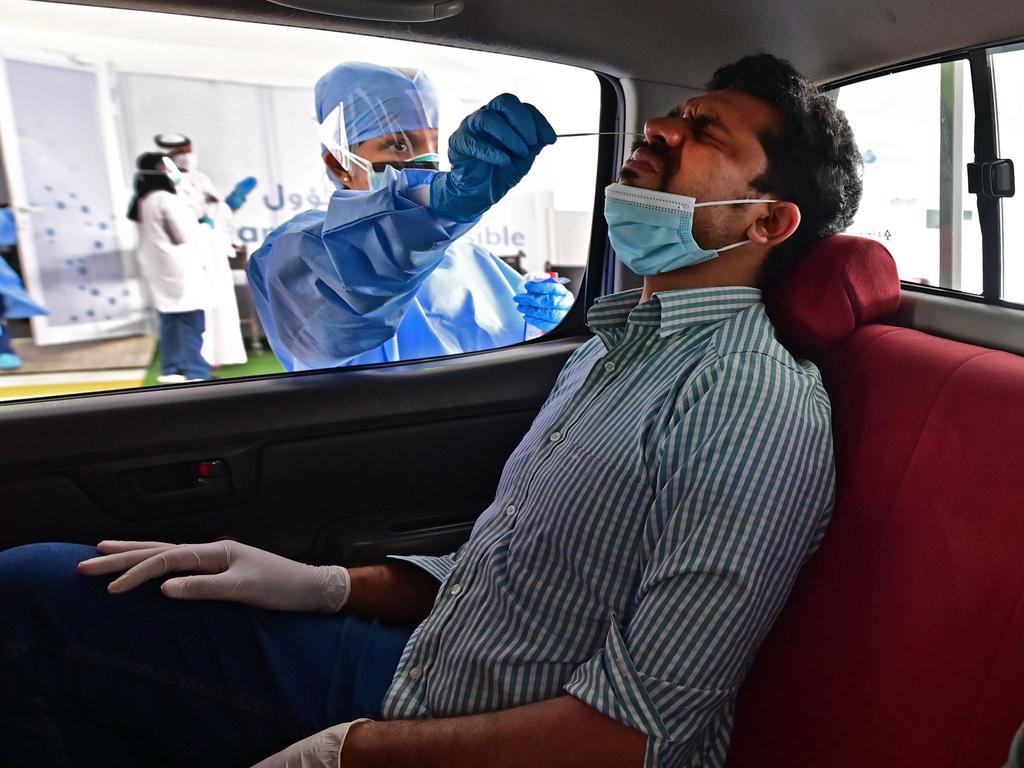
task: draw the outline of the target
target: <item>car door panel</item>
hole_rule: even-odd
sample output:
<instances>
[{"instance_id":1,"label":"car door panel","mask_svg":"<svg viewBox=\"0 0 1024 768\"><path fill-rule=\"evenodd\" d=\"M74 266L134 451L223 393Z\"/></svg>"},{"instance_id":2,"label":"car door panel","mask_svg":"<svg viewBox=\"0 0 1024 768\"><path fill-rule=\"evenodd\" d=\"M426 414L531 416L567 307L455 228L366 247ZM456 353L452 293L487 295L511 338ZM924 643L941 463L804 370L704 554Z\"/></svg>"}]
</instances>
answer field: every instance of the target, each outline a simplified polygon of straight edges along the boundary
<instances>
[{"instance_id":1,"label":"car door panel","mask_svg":"<svg viewBox=\"0 0 1024 768\"><path fill-rule=\"evenodd\" d=\"M0 408L0 433L19 438L0 441L0 507L6 519L0 530L0 548L49 539L90 542L107 537L182 541L234 537L298 558L367 562L390 552L443 553L457 547L492 496L505 459L527 429L567 357L584 339L578 336L454 358L361 370L351 369L216 384L10 404Z\"/></svg>"}]
</instances>

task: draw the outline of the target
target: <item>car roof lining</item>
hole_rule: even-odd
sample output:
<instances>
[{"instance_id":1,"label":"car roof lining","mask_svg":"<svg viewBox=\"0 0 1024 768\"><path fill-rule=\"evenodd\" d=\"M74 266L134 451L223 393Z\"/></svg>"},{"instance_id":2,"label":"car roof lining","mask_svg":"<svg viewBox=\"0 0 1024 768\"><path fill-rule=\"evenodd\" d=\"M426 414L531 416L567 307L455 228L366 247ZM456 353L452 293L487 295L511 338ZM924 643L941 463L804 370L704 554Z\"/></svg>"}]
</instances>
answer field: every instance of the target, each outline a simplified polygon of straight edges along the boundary
<instances>
[{"instance_id":1,"label":"car roof lining","mask_svg":"<svg viewBox=\"0 0 1024 768\"><path fill-rule=\"evenodd\" d=\"M635 0L629 3L608 3L585 0L466 0L464 13L452 18L424 24L364 21L309 13L258 0L168 0L79 0L74 4L136 9L335 30L520 55L584 67L616 76L697 88L708 79L714 67L753 52L767 51L790 59L799 70L817 83L831 82L908 61L985 44L1007 42L1024 37L1024 20L1019 0L996 0L984 3L984 12L966 13L964 4L953 0L877 0L857 6L842 2L824 3L819 0L794 0L774 4L753 0L672 2L668 0Z\"/></svg>"}]
</instances>

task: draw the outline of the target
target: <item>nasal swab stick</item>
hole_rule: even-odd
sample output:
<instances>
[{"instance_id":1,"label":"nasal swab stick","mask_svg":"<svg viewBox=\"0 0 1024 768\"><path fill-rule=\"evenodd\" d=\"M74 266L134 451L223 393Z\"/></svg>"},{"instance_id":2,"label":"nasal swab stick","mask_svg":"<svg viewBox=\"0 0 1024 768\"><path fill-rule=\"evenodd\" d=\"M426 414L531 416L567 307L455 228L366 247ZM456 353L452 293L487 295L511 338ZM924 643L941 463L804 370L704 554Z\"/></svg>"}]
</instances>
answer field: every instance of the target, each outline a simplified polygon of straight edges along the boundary
<instances>
[{"instance_id":1,"label":"nasal swab stick","mask_svg":"<svg viewBox=\"0 0 1024 768\"><path fill-rule=\"evenodd\" d=\"M586 132L582 133L577 133L557 134L557 138L565 138L591 136L616 135L627 136L643 136L643 132Z\"/></svg>"}]
</instances>

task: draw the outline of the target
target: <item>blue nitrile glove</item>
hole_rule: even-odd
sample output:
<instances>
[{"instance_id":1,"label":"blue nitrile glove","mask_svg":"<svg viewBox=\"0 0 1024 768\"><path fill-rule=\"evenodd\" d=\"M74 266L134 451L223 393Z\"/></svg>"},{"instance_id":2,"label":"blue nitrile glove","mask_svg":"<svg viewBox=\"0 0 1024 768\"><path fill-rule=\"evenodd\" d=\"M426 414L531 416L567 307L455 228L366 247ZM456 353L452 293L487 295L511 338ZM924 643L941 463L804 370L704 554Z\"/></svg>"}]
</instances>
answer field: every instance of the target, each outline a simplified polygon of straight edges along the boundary
<instances>
[{"instance_id":1,"label":"blue nitrile glove","mask_svg":"<svg viewBox=\"0 0 1024 768\"><path fill-rule=\"evenodd\" d=\"M17 244L17 238L16 227L13 212L8 208L0 208L0 246L11 246Z\"/></svg>"},{"instance_id":2,"label":"blue nitrile glove","mask_svg":"<svg viewBox=\"0 0 1024 768\"><path fill-rule=\"evenodd\" d=\"M209 215L205 215L198 219L198 223L202 225L207 225L211 229L215 229L215 224L213 219Z\"/></svg>"},{"instance_id":3,"label":"blue nitrile glove","mask_svg":"<svg viewBox=\"0 0 1024 768\"><path fill-rule=\"evenodd\" d=\"M546 332L553 330L564 318L572 307L574 302L574 295L558 282L533 280L525 283L524 292L513 296L518 309L528 323Z\"/></svg>"},{"instance_id":4,"label":"blue nitrile glove","mask_svg":"<svg viewBox=\"0 0 1024 768\"><path fill-rule=\"evenodd\" d=\"M250 176L237 183L232 191L225 199L225 203L230 207L232 211L236 211L244 204L249 193L254 189L257 184L257 178Z\"/></svg>"},{"instance_id":5,"label":"blue nitrile glove","mask_svg":"<svg viewBox=\"0 0 1024 768\"><path fill-rule=\"evenodd\" d=\"M451 220L463 222L476 219L500 199L526 175L542 148L556 141L555 132L543 115L532 104L525 104L512 94L502 94L464 119L449 141L449 158L453 170L435 175L430 184L430 210Z\"/></svg>"}]
</instances>

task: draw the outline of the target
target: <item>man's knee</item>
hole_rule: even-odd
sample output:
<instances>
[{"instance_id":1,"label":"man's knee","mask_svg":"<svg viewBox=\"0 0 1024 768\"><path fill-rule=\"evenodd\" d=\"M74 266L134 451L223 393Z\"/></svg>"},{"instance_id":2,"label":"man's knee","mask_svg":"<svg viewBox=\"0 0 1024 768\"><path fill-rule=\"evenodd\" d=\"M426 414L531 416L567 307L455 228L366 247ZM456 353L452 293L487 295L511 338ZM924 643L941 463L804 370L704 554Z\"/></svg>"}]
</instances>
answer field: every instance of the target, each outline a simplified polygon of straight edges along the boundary
<instances>
[{"instance_id":1,"label":"man's knee","mask_svg":"<svg viewBox=\"0 0 1024 768\"><path fill-rule=\"evenodd\" d=\"M97 555L96 549L89 545L50 542L25 545L6 550L0 552L0 584L16 584L27 588L44 581L57 582L78 579L76 567L80 561Z\"/></svg>"},{"instance_id":2,"label":"man's knee","mask_svg":"<svg viewBox=\"0 0 1024 768\"><path fill-rule=\"evenodd\" d=\"M51 605L81 593L81 589L88 589L88 580L76 571L77 563L96 554L95 548L86 545L59 543L40 543L17 547L0 552L0 603L4 612L4 621L0 621L0 626L12 624L22 612L38 607L44 602Z\"/></svg>"}]
</instances>

